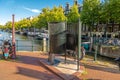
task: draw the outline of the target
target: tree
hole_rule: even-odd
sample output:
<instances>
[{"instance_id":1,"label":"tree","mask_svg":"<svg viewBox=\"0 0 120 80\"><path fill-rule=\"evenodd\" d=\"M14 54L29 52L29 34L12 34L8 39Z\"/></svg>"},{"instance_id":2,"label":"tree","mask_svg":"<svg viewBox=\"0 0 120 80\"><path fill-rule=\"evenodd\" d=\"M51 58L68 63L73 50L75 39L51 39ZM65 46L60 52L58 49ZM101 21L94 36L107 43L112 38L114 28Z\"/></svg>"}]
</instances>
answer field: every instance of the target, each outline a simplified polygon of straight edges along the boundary
<instances>
[{"instance_id":1,"label":"tree","mask_svg":"<svg viewBox=\"0 0 120 80\"><path fill-rule=\"evenodd\" d=\"M107 9L109 12L109 17L110 15L109 20L110 20L114 22L120 22L120 0L109 0L109 5L108 3Z\"/></svg>"},{"instance_id":2,"label":"tree","mask_svg":"<svg viewBox=\"0 0 120 80\"><path fill-rule=\"evenodd\" d=\"M63 10L62 6L56 7L56 6L52 9L51 9L48 15L49 16L48 21L49 22L62 22L67 20L67 19L64 14L64 10Z\"/></svg>"},{"instance_id":3,"label":"tree","mask_svg":"<svg viewBox=\"0 0 120 80\"><path fill-rule=\"evenodd\" d=\"M6 28L8 29L12 29L12 22L10 21L8 21L5 25Z\"/></svg>"},{"instance_id":4,"label":"tree","mask_svg":"<svg viewBox=\"0 0 120 80\"><path fill-rule=\"evenodd\" d=\"M69 23L73 23L78 21L80 17L80 15L78 11L78 5L74 4L71 8L71 9L67 16L68 22Z\"/></svg>"},{"instance_id":5,"label":"tree","mask_svg":"<svg viewBox=\"0 0 120 80\"><path fill-rule=\"evenodd\" d=\"M48 16L50 9L48 8L44 8L42 9L42 13L40 13L40 15L38 17L38 24L37 25L41 27L47 27L48 17L50 16Z\"/></svg>"},{"instance_id":6,"label":"tree","mask_svg":"<svg viewBox=\"0 0 120 80\"><path fill-rule=\"evenodd\" d=\"M100 9L102 9L100 8L100 0L85 0L83 1L83 8L81 13L81 20L83 23L86 23L88 26L90 26L90 28L91 28L92 26L94 26L95 23L97 24L99 22L99 18L100 18ZM91 30L91 29L90 29Z\"/></svg>"},{"instance_id":7,"label":"tree","mask_svg":"<svg viewBox=\"0 0 120 80\"><path fill-rule=\"evenodd\" d=\"M31 24L29 19L27 19L23 18L25 19L20 20L17 25L19 29L22 28L20 29L24 28L28 28L31 27Z\"/></svg>"},{"instance_id":8,"label":"tree","mask_svg":"<svg viewBox=\"0 0 120 80\"><path fill-rule=\"evenodd\" d=\"M112 27L112 31L113 31L114 25L115 23L119 23L120 25L120 1L118 0L105 0L103 4L102 5L102 9L101 10L102 12L100 20L101 23L105 23L107 28L107 24L110 23L111 23ZM119 27L120 27L120 26L119 25ZM105 30L106 30L106 29L105 28Z\"/></svg>"},{"instance_id":9,"label":"tree","mask_svg":"<svg viewBox=\"0 0 120 80\"><path fill-rule=\"evenodd\" d=\"M52 9L47 8L43 8L42 13L38 16L38 20L39 26L43 27L47 27L48 22L62 22L67 20L67 18L65 17L63 8L60 6L59 7L55 7Z\"/></svg>"},{"instance_id":10,"label":"tree","mask_svg":"<svg viewBox=\"0 0 120 80\"><path fill-rule=\"evenodd\" d=\"M31 21L31 27L38 28L40 28L38 24L38 17L34 17Z\"/></svg>"},{"instance_id":11,"label":"tree","mask_svg":"<svg viewBox=\"0 0 120 80\"><path fill-rule=\"evenodd\" d=\"M92 37L91 32L94 26L94 24L98 24L99 23L100 13L100 8L101 10L100 5L100 0L84 0L83 2L83 6L81 14L81 18L80 16L82 22L84 23L82 24L86 24L89 28L90 32L90 37ZM92 49L92 43L90 46L90 52Z\"/></svg>"},{"instance_id":12,"label":"tree","mask_svg":"<svg viewBox=\"0 0 120 80\"><path fill-rule=\"evenodd\" d=\"M0 29L4 29L6 28L2 25L0 25Z\"/></svg>"},{"instance_id":13,"label":"tree","mask_svg":"<svg viewBox=\"0 0 120 80\"><path fill-rule=\"evenodd\" d=\"M19 28L19 24L18 23L20 22L16 22L14 23L15 29L16 30L20 29Z\"/></svg>"}]
</instances>

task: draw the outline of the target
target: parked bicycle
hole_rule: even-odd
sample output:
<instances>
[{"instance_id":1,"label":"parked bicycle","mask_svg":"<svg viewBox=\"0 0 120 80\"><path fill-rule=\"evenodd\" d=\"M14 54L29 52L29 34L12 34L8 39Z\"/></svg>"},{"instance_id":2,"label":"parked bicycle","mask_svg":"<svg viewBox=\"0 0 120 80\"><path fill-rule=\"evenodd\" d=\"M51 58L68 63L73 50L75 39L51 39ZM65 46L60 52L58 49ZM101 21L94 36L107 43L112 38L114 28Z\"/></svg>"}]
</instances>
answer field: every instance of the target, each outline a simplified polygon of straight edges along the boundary
<instances>
[{"instance_id":1,"label":"parked bicycle","mask_svg":"<svg viewBox=\"0 0 120 80\"><path fill-rule=\"evenodd\" d=\"M66 52L69 56L70 55L76 59L77 59L78 53L78 49L77 46L75 50L66 50ZM81 46L81 55L80 53L79 61L83 59L85 56L86 51L85 50L84 46Z\"/></svg>"},{"instance_id":2,"label":"parked bicycle","mask_svg":"<svg viewBox=\"0 0 120 80\"><path fill-rule=\"evenodd\" d=\"M8 59L9 56L12 50L12 47L9 41L10 40L4 40L1 48L2 48L3 56L4 59Z\"/></svg>"}]
</instances>

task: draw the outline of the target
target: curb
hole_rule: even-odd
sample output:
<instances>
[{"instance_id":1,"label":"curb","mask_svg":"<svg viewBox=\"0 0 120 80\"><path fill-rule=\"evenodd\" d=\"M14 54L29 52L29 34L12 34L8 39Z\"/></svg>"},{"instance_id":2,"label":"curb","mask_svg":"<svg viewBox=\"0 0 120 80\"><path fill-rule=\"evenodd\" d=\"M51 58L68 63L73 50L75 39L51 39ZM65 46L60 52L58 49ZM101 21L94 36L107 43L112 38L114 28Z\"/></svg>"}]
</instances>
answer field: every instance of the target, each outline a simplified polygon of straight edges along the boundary
<instances>
[{"instance_id":1,"label":"curb","mask_svg":"<svg viewBox=\"0 0 120 80\"><path fill-rule=\"evenodd\" d=\"M41 64L47 69L59 77L63 80L70 80L69 77L68 77L60 71L55 68L51 65L49 65L43 60L39 60L40 65Z\"/></svg>"},{"instance_id":2,"label":"curb","mask_svg":"<svg viewBox=\"0 0 120 80\"><path fill-rule=\"evenodd\" d=\"M47 59L43 60L44 59L39 59L39 63L43 65L41 66L43 66L50 71L62 79L62 80L80 80L81 72L76 72L69 76L67 76L63 73L57 69L53 67L53 66L48 64L47 61ZM84 68L80 69L84 71L85 68L83 67L85 66L81 66ZM76 78L77 78L78 79L76 79Z\"/></svg>"}]
</instances>

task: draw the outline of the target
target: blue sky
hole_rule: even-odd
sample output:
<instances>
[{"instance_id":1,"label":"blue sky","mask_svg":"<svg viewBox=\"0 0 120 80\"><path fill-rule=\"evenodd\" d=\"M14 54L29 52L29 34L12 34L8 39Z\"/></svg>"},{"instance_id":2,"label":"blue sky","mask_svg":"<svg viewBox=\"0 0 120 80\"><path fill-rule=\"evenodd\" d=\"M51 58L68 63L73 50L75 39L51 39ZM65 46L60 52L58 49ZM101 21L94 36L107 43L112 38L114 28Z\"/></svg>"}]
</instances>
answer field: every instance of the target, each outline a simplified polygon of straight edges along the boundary
<instances>
[{"instance_id":1,"label":"blue sky","mask_svg":"<svg viewBox=\"0 0 120 80\"><path fill-rule=\"evenodd\" d=\"M15 14L15 21L19 21L21 19L26 18L31 16L35 16L39 14L42 8L48 7L52 8L53 6L57 6L62 5L64 7L67 1L68 3L69 1L70 5L72 5L74 0L0 0L0 24L4 25L7 21L11 21L12 19L12 14ZM78 0L79 3L83 2L81 1L83 0Z\"/></svg>"}]
</instances>

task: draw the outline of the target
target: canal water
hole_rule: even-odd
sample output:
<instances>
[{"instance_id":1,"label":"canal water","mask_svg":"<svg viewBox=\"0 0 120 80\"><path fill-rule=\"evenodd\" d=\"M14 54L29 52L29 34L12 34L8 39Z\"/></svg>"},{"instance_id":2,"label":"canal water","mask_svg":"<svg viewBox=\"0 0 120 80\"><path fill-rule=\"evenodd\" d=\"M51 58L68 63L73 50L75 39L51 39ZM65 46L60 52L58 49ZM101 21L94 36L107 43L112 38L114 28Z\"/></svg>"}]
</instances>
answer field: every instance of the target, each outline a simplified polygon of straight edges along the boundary
<instances>
[{"instance_id":1,"label":"canal water","mask_svg":"<svg viewBox=\"0 0 120 80\"><path fill-rule=\"evenodd\" d=\"M29 37L17 34L15 34L16 46L16 50L19 51L42 51L43 47L43 41L41 40L35 40L35 38L33 37ZM4 31L0 31L0 46L2 46L3 41L6 40L10 40L11 42L12 38L12 33L9 33Z\"/></svg>"}]
</instances>

